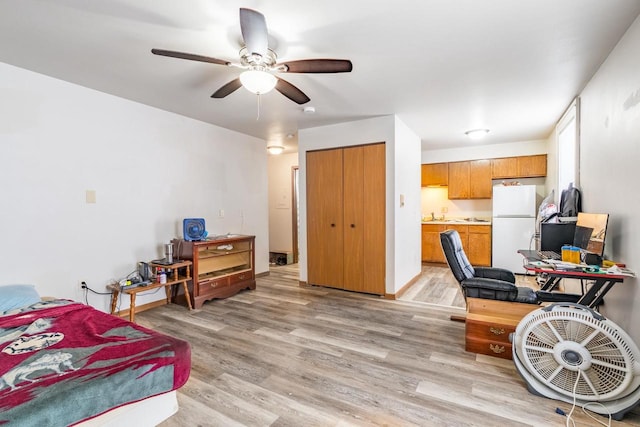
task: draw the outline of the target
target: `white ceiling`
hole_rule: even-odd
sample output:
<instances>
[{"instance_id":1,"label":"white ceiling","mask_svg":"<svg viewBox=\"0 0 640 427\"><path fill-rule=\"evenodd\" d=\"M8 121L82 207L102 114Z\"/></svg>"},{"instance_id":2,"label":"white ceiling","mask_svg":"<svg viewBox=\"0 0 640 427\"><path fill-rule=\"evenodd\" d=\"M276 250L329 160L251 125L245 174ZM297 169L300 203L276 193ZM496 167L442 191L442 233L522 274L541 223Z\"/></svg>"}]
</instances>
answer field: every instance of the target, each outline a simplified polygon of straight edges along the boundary
<instances>
[{"instance_id":1,"label":"white ceiling","mask_svg":"<svg viewBox=\"0 0 640 427\"><path fill-rule=\"evenodd\" d=\"M492 130L483 144L545 139L568 104L581 90L640 12L639 0L268 0L247 0L243 3L227 0L0 0L0 61L278 143L293 147L297 138L285 138L300 129L394 113L421 137L423 150L469 145L463 132L477 127ZM307 94L316 114L304 114L301 107L275 91L262 96L258 115L258 97L241 88L224 99L212 99L209 95L238 75L240 70L217 65L151 55L151 48L175 50L237 61L241 40L238 12L240 6L256 9L265 15L273 48L281 61L314 58L350 59L354 66L352 74L279 74Z\"/></svg>"}]
</instances>

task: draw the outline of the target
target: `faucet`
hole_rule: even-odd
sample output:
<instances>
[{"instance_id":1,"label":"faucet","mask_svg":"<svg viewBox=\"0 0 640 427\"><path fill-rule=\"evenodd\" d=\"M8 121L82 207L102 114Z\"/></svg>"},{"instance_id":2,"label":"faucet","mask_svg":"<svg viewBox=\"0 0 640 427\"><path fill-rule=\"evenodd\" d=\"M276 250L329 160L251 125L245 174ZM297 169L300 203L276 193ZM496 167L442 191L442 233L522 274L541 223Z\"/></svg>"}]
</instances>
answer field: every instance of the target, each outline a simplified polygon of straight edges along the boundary
<instances>
[{"instance_id":1,"label":"faucet","mask_svg":"<svg viewBox=\"0 0 640 427\"><path fill-rule=\"evenodd\" d=\"M434 212L431 212L431 220L434 221L435 221L435 216Z\"/></svg>"}]
</instances>

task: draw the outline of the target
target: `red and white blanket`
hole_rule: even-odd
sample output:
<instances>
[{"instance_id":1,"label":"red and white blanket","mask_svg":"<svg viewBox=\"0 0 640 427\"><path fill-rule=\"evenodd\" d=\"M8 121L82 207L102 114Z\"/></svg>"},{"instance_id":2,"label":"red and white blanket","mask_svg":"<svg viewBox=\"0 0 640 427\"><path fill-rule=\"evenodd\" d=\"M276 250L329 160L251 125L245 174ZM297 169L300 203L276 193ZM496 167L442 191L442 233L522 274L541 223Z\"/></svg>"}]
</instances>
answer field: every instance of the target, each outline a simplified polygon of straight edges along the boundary
<instances>
[{"instance_id":1,"label":"red and white blanket","mask_svg":"<svg viewBox=\"0 0 640 427\"><path fill-rule=\"evenodd\" d=\"M186 341L167 336L79 303L65 300L55 300L34 304L15 314L0 316L0 425L40 426L49 425L70 425L91 418L118 407L179 388L188 380L191 365L190 348Z\"/></svg>"}]
</instances>

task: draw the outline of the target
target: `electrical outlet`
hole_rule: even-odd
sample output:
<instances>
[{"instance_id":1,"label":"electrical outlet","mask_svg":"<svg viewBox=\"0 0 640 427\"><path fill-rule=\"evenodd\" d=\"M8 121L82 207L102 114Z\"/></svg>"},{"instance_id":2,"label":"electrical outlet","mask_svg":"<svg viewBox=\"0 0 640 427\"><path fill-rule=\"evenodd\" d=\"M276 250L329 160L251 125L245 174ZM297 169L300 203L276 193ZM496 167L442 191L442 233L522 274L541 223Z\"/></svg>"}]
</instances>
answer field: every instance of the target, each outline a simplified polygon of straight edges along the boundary
<instances>
[{"instance_id":1,"label":"electrical outlet","mask_svg":"<svg viewBox=\"0 0 640 427\"><path fill-rule=\"evenodd\" d=\"M441 207L441 213L448 213L448 207Z\"/></svg>"},{"instance_id":2,"label":"electrical outlet","mask_svg":"<svg viewBox=\"0 0 640 427\"><path fill-rule=\"evenodd\" d=\"M87 289L88 287L85 281L82 281L81 284L81 288L83 289Z\"/></svg>"},{"instance_id":3,"label":"electrical outlet","mask_svg":"<svg viewBox=\"0 0 640 427\"><path fill-rule=\"evenodd\" d=\"M219 218L224 218L225 214L224 210L222 209L220 209L218 215Z\"/></svg>"}]
</instances>

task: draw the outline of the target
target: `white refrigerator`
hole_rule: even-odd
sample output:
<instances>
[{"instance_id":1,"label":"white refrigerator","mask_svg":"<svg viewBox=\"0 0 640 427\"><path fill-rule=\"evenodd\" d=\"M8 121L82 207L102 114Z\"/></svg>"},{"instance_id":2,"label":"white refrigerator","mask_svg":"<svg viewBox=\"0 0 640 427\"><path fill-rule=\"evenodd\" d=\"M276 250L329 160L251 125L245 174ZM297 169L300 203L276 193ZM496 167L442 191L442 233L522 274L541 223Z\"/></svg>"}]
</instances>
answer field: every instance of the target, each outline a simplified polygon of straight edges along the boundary
<instances>
[{"instance_id":1,"label":"white refrigerator","mask_svg":"<svg viewBox=\"0 0 640 427\"><path fill-rule=\"evenodd\" d=\"M523 256L516 252L520 249L527 249L534 248L535 225L537 212L536 199L536 185L530 185L506 186L501 185L493 187L492 234L492 266L508 269L517 274L526 274L523 265Z\"/></svg>"}]
</instances>

